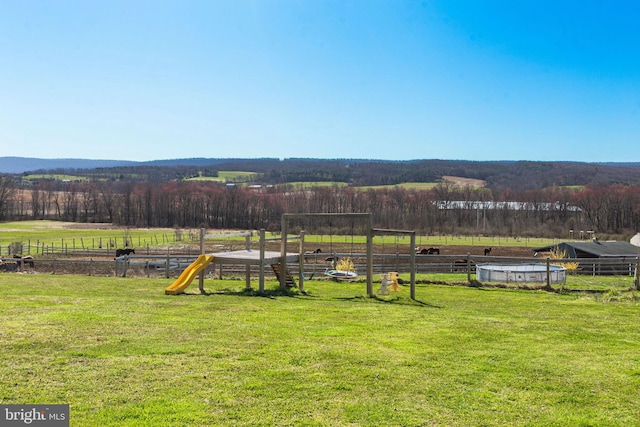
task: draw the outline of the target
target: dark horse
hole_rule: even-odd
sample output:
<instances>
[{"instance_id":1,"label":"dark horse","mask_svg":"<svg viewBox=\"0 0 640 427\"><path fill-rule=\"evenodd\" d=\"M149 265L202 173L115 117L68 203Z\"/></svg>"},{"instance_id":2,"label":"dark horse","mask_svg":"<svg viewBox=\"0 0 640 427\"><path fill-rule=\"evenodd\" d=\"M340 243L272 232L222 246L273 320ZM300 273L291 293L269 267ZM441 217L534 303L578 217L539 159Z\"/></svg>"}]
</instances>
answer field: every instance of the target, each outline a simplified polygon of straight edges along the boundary
<instances>
[{"instance_id":1,"label":"dark horse","mask_svg":"<svg viewBox=\"0 0 640 427\"><path fill-rule=\"evenodd\" d=\"M490 246L489 248L485 248L484 251L484 256L489 256L491 253L492 249Z\"/></svg>"},{"instance_id":2,"label":"dark horse","mask_svg":"<svg viewBox=\"0 0 640 427\"><path fill-rule=\"evenodd\" d=\"M117 249L116 252L116 258L126 255L136 254L134 249L126 248L124 249Z\"/></svg>"},{"instance_id":3,"label":"dark horse","mask_svg":"<svg viewBox=\"0 0 640 427\"><path fill-rule=\"evenodd\" d=\"M439 248L435 248L432 247L428 248L422 248L419 252L419 254L435 254L439 255L440 254L440 250Z\"/></svg>"}]
</instances>

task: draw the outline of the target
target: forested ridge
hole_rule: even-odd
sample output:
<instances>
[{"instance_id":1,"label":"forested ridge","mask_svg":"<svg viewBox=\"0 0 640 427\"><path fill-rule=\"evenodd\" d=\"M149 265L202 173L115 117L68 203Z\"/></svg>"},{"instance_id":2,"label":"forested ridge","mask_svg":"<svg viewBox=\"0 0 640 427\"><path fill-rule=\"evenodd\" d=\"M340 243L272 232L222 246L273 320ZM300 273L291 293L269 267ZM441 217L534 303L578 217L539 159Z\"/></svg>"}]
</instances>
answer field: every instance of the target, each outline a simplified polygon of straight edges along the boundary
<instances>
[{"instance_id":1,"label":"forested ridge","mask_svg":"<svg viewBox=\"0 0 640 427\"><path fill-rule=\"evenodd\" d=\"M552 186L575 186L621 184L628 185L640 185L640 163L594 163L572 162L498 161L429 160L392 161L347 159L315 159L291 158L282 160L271 158L249 159L216 159L197 158L191 159L160 160L107 167L85 168L70 168L60 167L60 161L53 162L53 168L42 168L26 172L42 172L77 175L92 178L152 182L156 183L193 176L203 172L209 176L215 176L217 171L241 171L254 172L258 174L253 178L256 184L280 184L290 182L342 182L356 186L391 185L407 182L437 182L447 175L484 180L488 188L496 190L512 189L517 190L542 189Z\"/></svg>"},{"instance_id":2,"label":"forested ridge","mask_svg":"<svg viewBox=\"0 0 640 427\"><path fill-rule=\"evenodd\" d=\"M51 219L78 222L105 222L128 226L151 227L198 227L279 230L282 213L329 212L373 212L376 227L410 229L429 234L469 234L565 237L569 230L593 230L600 238L629 236L640 230L640 168L633 165L608 165L562 162L483 162L428 160L396 162L354 160L270 159L231 159L210 163L200 158L197 164L147 164L87 169L51 169L37 179L26 179L26 174L0 176L0 220ZM195 176L214 176L228 170L250 171L257 173L236 183L184 179ZM459 187L441 178L447 175L486 180L485 188ZM408 189L392 185L403 182L435 182L434 186L424 190ZM297 186L290 182L336 182L332 185ZM47 178L55 173L82 178L71 180ZM392 184L388 187L362 189L358 185Z\"/></svg>"}]
</instances>

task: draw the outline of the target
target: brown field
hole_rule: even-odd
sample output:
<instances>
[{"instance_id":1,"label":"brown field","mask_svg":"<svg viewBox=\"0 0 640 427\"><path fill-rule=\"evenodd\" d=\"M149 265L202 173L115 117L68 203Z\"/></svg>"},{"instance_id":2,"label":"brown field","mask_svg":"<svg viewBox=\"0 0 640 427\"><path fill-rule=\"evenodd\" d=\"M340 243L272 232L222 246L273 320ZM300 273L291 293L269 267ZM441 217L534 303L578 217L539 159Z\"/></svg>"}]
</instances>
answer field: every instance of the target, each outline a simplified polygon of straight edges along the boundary
<instances>
[{"instance_id":1,"label":"brown field","mask_svg":"<svg viewBox=\"0 0 640 427\"><path fill-rule=\"evenodd\" d=\"M443 176L442 178L444 181L452 183L456 187L463 188L467 187L472 188L484 188L486 185L486 181L478 179L467 178L454 176Z\"/></svg>"}]
</instances>

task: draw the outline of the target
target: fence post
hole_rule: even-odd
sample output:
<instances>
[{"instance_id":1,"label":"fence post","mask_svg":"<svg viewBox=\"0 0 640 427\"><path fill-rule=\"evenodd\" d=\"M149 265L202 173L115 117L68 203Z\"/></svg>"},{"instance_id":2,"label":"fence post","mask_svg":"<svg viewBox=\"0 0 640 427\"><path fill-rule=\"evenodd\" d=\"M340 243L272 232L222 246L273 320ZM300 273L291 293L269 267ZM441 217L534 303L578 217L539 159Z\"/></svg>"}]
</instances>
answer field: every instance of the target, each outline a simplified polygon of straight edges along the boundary
<instances>
[{"instance_id":1,"label":"fence post","mask_svg":"<svg viewBox=\"0 0 640 427\"><path fill-rule=\"evenodd\" d=\"M169 254L169 250L167 250L166 262L165 267L165 278L169 278L169 265L170 261Z\"/></svg>"},{"instance_id":2,"label":"fence post","mask_svg":"<svg viewBox=\"0 0 640 427\"><path fill-rule=\"evenodd\" d=\"M471 264L470 253L467 253L467 257L466 258L467 264L466 268L467 272L467 282L470 283L471 283Z\"/></svg>"},{"instance_id":3,"label":"fence post","mask_svg":"<svg viewBox=\"0 0 640 427\"><path fill-rule=\"evenodd\" d=\"M550 285L550 259L548 256L546 259L546 285L549 289Z\"/></svg>"}]
</instances>

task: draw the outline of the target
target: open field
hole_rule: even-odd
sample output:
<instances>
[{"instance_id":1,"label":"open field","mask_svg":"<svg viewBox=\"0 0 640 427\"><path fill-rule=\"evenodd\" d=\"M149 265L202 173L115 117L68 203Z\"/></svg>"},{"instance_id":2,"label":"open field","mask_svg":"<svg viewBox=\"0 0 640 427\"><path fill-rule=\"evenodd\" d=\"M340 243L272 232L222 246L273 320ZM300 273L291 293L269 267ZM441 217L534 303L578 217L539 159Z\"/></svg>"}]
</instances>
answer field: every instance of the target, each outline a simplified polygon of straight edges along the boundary
<instances>
[{"instance_id":1,"label":"open field","mask_svg":"<svg viewBox=\"0 0 640 427\"><path fill-rule=\"evenodd\" d=\"M84 176L71 175L65 174L31 174L27 175L23 175L22 178L29 181L40 180L44 179L45 180L69 181L80 182L89 180Z\"/></svg>"},{"instance_id":2,"label":"open field","mask_svg":"<svg viewBox=\"0 0 640 427\"><path fill-rule=\"evenodd\" d=\"M395 187L402 188L408 190L429 190L437 186L439 184L436 182L404 182L404 183L385 185L380 185L360 186L354 187L359 190L380 189L391 189Z\"/></svg>"},{"instance_id":3,"label":"open field","mask_svg":"<svg viewBox=\"0 0 640 427\"><path fill-rule=\"evenodd\" d=\"M640 307L636 301L606 303L588 295L566 295L542 292L420 285L415 302L408 299L408 291L382 299L365 299L362 283L307 282L308 295L268 293L264 298L242 293L242 281L206 280L206 289L221 292L205 295L164 296L164 290L171 280L37 275L11 275L11 280L0 280L2 323L0 338L4 356L0 364L0 402L5 403L70 403L72 426L201 426L224 425L249 426L417 426L592 425L625 426L640 425L640 409L636 399L640 381L640 331L636 326Z\"/></svg>"},{"instance_id":4,"label":"open field","mask_svg":"<svg viewBox=\"0 0 640 427\"><path fill-rule=\"evenodd\" d=\"M0 255L7 255L7 247L14 242L20 242L25 246L23 253L35 253L38 246L44 245L48 248L73 250L85 248L93 249L100 248L115 248L129 246L144 247L148 245L155 246L174 244L199 236L199 231L184 229L157 229L117 227L107 224L62 222L45 220L38 220L34 221L20 221L0 223ZM29 244L33 249L28 248Z\"/></svg>"},{"instance_id":5,"label":"open field","mask_svg":"<svg viewBox=\"0 0 640 427\"><path fill-rule=\"evenodd\" d=\"M125 247L125 242L134 247L159 246L171 244L183 244L188 241L196 244L199 237L199 230L189 229L155 229L118 227L108 224L76 223L43 220L41 221L20 221L0 223L0 255L7 255L7 246L17 241L33 247L40 245L53 246L58 249L65 247L71 250L85 248ZM417 235L416 245L427 247L434 246L441 248L443 254L452 254L481 253L484 247L501 248L493 252L503 256L531 256L531 248L555 244L560 240L537 238L512 238L496 236L455 236L450 235L428 236ZM309 246L320 246L325 253L333 250L341 252L363 251L366 240L365 236L353 235L328 235L306 235L305 240ZM374 242L377 246L376 251L407 253L410 249L408 237L376 236ZM209 243L223 243L227 241L243 241L243 236L233 238L209 239ZM223 234L229 230L207 230L208 235ZM276 238L280 235L268 233L267 238ZM252 238L255 245L258 240L257 232Z\"/></svg>"},{"instance_id":6,"label":"open field","mask_svg":"<svg viewBox=\"0 0 640 427\"><path fill-rule=\"evenodd\" d=\"M209 177L205 176L191 177L185 180L190 181L197 180L202 181L227 182L233 182L237 180L242 181L249 181L253 179L258 173L254 172L240 171L219 171L217 177Z\"/></svg>"}]
</instances>

